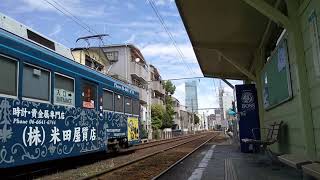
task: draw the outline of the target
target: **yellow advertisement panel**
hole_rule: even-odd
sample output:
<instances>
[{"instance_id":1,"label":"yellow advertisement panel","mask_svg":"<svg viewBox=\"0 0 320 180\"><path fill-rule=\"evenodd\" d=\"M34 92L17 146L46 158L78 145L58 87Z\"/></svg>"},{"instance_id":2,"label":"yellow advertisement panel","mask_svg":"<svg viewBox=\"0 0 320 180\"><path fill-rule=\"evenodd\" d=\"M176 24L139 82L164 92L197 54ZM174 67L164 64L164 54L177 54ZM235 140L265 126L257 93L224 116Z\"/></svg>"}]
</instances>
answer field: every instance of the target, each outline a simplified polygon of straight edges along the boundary
<instances>
[{"instance_id":1,"label":"yellow advertisement panel","mask_svg":"<svg viewBox=\"0 0 320 180\"><path fill-rule=\"evenodd\" d=\"M139 139L139 125L138 118L136 117L128 117L128 141L137 140Z\"/></svg>"}]
</instances>

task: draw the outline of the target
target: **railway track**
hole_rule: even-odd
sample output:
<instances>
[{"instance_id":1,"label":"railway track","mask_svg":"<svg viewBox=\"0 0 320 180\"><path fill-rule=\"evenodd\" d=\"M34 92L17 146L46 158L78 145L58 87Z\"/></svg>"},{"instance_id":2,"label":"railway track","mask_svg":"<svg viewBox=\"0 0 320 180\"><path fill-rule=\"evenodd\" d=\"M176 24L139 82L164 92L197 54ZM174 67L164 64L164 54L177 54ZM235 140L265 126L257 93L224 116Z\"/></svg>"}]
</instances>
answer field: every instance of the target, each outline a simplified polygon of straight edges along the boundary
<instances>
[{"instance_id":1,"label":"railway track","mask_svg":"<svg viewBox=\"0 0 320 180\"><path fill-rule=\"evenodd\" d=\"M207 134L194 137L191 139L172 145L168 147L146 155L136 159L114 167L105 170L83 178L83 180L92 179L146 179L157 178L159 177L177 164L190 155L209 141L213 139L219 135L217 134Z\"/></svg>"},{"instance_id":2,"label":"railway track","mask_svg":"<svg viewBox=\"0 0 320 180\"><path fill-rule=\"evenodd\" d=\"M156 146L163 144L164 144L168 143L182 140L187 139L191 137L199 135L200 134L194 134L190 135L186 135L179 137L172 138L170 139L155 141L150 142L146 143L143 143L133 147L130 149L136 150L143 149Z\"/></svg>"},{"instance_id":3,"label":"railway track","mask_svg":"<svg viewBox=\"0 0 320 180\"><path fill-rule=\"evenodd\" d=\"M137 158L155 151L159 149L168 147L180 142L184 142L191 138L201 135L200 133L196 135L191 135L185 136L164 140L156 141L135 146L133 148L117 153L108 153L100 152L92 154L85 155L80 157L74 157L61 160L57 160L50 162L46 162L32 165L27 167L19 168L15 169L10 172L1 173L1 177L5 177L7 179L32 179L36 178L43 179L62 179L59 177L65 177L71 179L76 179L80 177L85 177L87 171L91 169L95 169L95 166L99 165L102 167L96 168L98 172L99 169L104 169L109 166L112 165L116 166ZM63 175L64 173L71 171L73 172L71 174ZM204 135L207 133L201 133Z\"/></svg>"}]
</instances>

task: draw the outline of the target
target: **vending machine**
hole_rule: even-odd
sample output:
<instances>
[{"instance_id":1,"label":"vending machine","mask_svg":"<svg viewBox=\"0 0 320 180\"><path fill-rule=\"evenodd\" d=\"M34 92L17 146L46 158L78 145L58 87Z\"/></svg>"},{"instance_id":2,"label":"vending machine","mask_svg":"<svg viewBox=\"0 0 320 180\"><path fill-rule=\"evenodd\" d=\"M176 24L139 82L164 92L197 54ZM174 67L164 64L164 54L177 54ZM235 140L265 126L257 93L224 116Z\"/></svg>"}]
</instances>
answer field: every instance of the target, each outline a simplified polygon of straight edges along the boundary
<instances>
[{"instance_id":1,"label":"vending machine","mask_svg":"<svg viewBox=\"0 0 320 180\"><path fill-rule=\"evenodd\" d=\"M247 144L242 142L241 139L246 139L244 138L252 139L255 137L256 139L260 139L260 133L259 129L254 130L254 135L256 136L253 136L252 129L256 128L260 128L259 117L258 103L257 96L257 91L255 85L256 84L244 84L242 85L237 85L235 86L237 107L239 121L239 132L240 144L241 152L250 153L248 152L253 152L254 148L253 145Z\"/></svg>"}]
</instances>

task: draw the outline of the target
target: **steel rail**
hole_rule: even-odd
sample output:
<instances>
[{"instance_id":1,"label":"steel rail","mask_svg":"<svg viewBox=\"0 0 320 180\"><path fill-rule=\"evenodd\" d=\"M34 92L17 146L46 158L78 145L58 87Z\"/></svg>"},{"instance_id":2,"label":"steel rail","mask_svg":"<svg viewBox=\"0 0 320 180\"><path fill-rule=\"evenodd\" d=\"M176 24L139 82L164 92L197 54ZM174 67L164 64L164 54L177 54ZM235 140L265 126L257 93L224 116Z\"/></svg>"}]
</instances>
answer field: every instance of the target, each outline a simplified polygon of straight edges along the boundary
<instances>
[{"instance_id":1,"label":"steel rail","mask_svg":"<svg viewBox=\"0 0 320 180\"><path fill-rule=\"evenodd\" d=\"M185 137L190 137L194 135L195 134L186 134L188 135L183 135L167 139L165 139L155 140L143 143L138 144L133 146L133 147L144 146L142 145L153 144L154 143L166 141L170 140L177 139Z\"/></svg>"},{"instance_id":2,"label":"steel rail","mask_svg":"<svg viewBox=\"0 0 320 180\"><path fill-rule=\"evenodd\" d=\"M99 172L90 176L82 178L82 180L87 180L95 178L120 169L122 168L130 165L136 163L145 159L153 156L164 152L175 148L182 145L186 144L204 137L207 135L201 135L203 136L199 137L192 139L192 140L181 143L178 144L167 148L162 150L157 151L153 153L146 155L134 160L128 162L112 168L108 169L104 171ZM210 138L210 140L215 137L217 136L217 135L215 136Z\"/></svg>"},{"instance_id":3,"label":"steel rail","mask_svg":"<svg viewBox=\"0 0 320 180\"><path fill-rule=\"evenodd\" d=\"M137 150L153 147L159 145L160 145L173 142L176 141L184 140L191 137L193 137L196 135L187 135L189 136L184 136L179 138L175 138L169 139L165 141L165 140L158 141L150 144L144 144L148 146L143 146L143 144L139 145L133 147L132 150Z\"/></svg>"},{"instance_id":4,"label":"steel rail","mask_svg":"<svg viewBox=\"0 0 320 180\"><path fill-rule=\"evenodd\" d=\"M186 155L177 161L166 169L156 176L151 179L154 180L155 180L159 178L170 170L184 160L188 157L195 152L204 145L217 136L217 135L209 139L194 149Z\"/></svg>"}]
</instances>

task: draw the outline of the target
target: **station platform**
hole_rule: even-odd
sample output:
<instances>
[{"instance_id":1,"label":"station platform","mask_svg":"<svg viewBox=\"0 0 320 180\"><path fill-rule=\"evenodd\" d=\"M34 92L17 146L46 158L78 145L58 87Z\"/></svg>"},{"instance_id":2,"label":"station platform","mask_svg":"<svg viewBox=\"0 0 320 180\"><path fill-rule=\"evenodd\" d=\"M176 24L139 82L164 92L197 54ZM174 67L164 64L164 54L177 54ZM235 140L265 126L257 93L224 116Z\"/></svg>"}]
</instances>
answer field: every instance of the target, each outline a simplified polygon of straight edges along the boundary
<instances>
[{"instance_id":1,"label":"station platform","mask_svg":"<svg viewBox=\"0 0 320 180\"><path fill-rule=\"evenodd\" d=\"M204 146L195 152L179 164L174 167L158 179L165 180L165 179L178 180L218 180L299 180L303 179L301 174L294 169L281 164L273 165L262 162L263 157L261 154L241 153L238 145L234 145L228 141L221 143L209 143Z\"/></svg>"}]
</instances>

